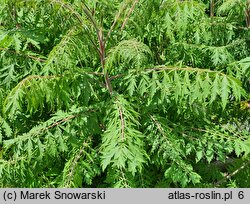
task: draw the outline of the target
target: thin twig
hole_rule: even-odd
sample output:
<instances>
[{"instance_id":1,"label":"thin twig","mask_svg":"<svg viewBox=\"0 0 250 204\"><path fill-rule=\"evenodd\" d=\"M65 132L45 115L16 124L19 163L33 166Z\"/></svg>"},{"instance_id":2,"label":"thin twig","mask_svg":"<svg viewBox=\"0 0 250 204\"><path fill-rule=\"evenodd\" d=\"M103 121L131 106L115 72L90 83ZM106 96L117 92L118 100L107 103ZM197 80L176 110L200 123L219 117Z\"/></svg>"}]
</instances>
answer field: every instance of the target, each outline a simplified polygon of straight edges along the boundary
<instances>
[{"instance_id":1,"label":"thin twig","mask_svg":"<svg viewBox=\"0 0 250 204\"><path fill-rule=\"evenodd\" d=\"M123 114L122 108L119 106L119 113L121 121L122 131L122 141L124 141L125 137L125 130L124 132L125 126Z\"/></svg>"},{"instance_id":2,"label":"thin twig","mask_svg":"<svg viewBox=\"0 0 250 204\"><path fill-rule=\"evenodd\" d=\"M86 72L86 74L89 74L99 76L103 76L104 74L100 72Z\"/></svg>"},{"instance_id":3,"label":"thin twig","mask_svg":"<svg viewBox=\"0 0 250 204\"><path fill-rule=\"evenodd\" d=\"M105 70L105 46L102 29L99 28L90 10L86 4L87 3L83 2L84 7L83 10L85 14L94 28L96 32L98 38L99 44L99 49L97 46L92 40L87 30L87 34L89 35L89 39L90 39L93 45L96 49L100 57L102 68L102 70L104 74L104 77L106 86L111 96L113 92L112 86L110 82L108 73ZM60 1L61 0L54 0L51 2L56 2L58 3L69 10L72 14L74 14L79 21L82 26L86 25L85 24L83 19L81 15L76 11L68 4Z\"/></svg>"},{"instance_id":4,"label":"thin twig","mask_svg":"<svg viewBox=\"0 0 250 204\"><path fill-rule=\"evenodd\" d=\"M250 0L247 0L246 4L245 15L245 19L247 28L249 28L250 26L250 7L249 9L250 5Z\"/></svg>"},{"instance_id":5,"label":"thin twig","mask_svg":"<svg viewBox=\"0 0 250 204\"><path fill-rule=\"evenodd\" d=\"M187 71L202 72L217 73L220 75L227 76L227 75L221 72L215 71L208 69L197 68L189 67L182 68L178 67L157 67L153 68L148 68L143 71L149 72L152 71L162 71L166 70L175 71L175 70L182 71Z\"/></svg>"},{"instance_id":6,"label":"thin twig","mask_svg":"<svg viewBox=\"0 0 250 204\"><path fill-rule=\"evenodd\" d=\"M125 19L125 20L122 25L121 30L122 31L126 25L129 18L135 7L135 6L138 2L138 0L135 0L127 15Z\"/></svg>"},{"instance_id":7,"label":"thin twig","mask_svg":"<svg viewBox=\"0 0 250 204\"><path fill-rule=\"evenodd\" d=\"M240 167L230 174L229 174L221 180L215 183L216 188L217 187L223 183L227 180L229 179L238 173L240 173L238 172L244 169L244 168L250 164L250 160L246 162Z\"/></svg>"},{"instance_id":8,"label":"thin twig","mask_svg":"<svg viewBox=\"0 0 250 204\"><path fill-rule=\"evenodd\" d=\"M77 115L72 115L61 120L57 122L56 122L49 126L41 130L45 131L59 125L62 123L66 122L74 118L79 116L81 114L75 114Z\"/></svg>"},{"instance_id":9,"label":"thin twig","mask_svg":"<svg viewBox=\"0 0 250 204\"><path fill-rule=\"evenodd\" d=\"M83 144L78 153L75 157L72 163L72 167L71 165L67 179L66 185L67 187L72 178L74 174L77 163L80 159L84 151L84 149L87 145L87 144L84 140Z\"/></svg>"},{"instance_id":10,"label":"thin twig","mask_svg":"<svg viewBox=\"0 0 250 204\"><path fill-rule=\"evenodd\" d=\"M36 57L35 57L31 55L27 55L28 57L37 61L44 62L46 62L46 60Z\"/></svg>"},{"instance_id":11,"label":"thin twig","mask_svg":"<svg viewBox=\"0 0 250 204\"><path fill-rule=\"evenodd\" d=\"M54 2L59 4L63 7L64 7L69 10L72 14L74 14L78 21L80 22L81 26L85 27L85 23L84 20L81 15L70 6L70 5L59 0L52 0L52 4ZM91 37L91 34L87 31L89 30L85 29L86 32L89 38L89 39L94 47L98 53L99 55L100 53L100 51ZM90 17L86 9L84 9L84 13L85 13L87 17ZM93 18L92 18L90 20L93 24ZM97 27L96 28L94 24L95 30Z\"/></svg>"},{"instance_id":12,"label":"thin twig","mask_svg":"<svg viewBox=\"0 0 250 204\"><path fill-rule=\"evenodd\" d=\"M125 74L118 74L120 75L111 76L109 79L111 80L125 76Z\"/></svg>"},{"instance_id":13,"label":"thin twig","mask_svg":"<svg viewBox=\"0 0 250 204\"><path fill-rule=\"evenodd\" d=\"M105 43L103 35L102 29L99 29L99 28L89 9L87 5L83 2L84 5L86 9L83 9L86 15L89 19L93 26L95 28L99 43L99 54L101 62L102 68L102 70L104 74L104 77L106 86L111 96L113 92L112 86L110 82L108 72L105 71Z\"/></svg>"},{"instance_id":14,"label":"thin twig","mask_svg":"<svg viewBox=\"0 0 250 204\"><path fill-rule=\"evenodd\" d=\"M111 96L113 92L113 91L111 83L109 79L108 71L107 73L105 70L105 43L103 33L101 28L99 28L90 10L87 5L83 2L85 9L83 9L83 10L85 14L89 19L93 26L96 31L97 37L98 37L99 45L99 49L98 49L101 62L102 68L102 70L104 74L105 83L108 90Z\"/></svg>"},{"instance_id":15,"label":"thin twig","mask_svg":"<svg viewBox=\"0 0 250 204\"><path fill-rule=\"evenodd\" d=\"M156 125L158 129L163 136L165 136L165 135L164 131L161 126L155 118L151 115L150 116L151 118Z\"/></svg>"},{"instance_id":16,"label":"thin twig","mask_svg":"<svg viewBox=\"0 0 250 204\"><path fill-rule=\"evenodd\" d=\"M7 52L13 53L19 55L20 55L33 59L37 61L44 62L47 60L41 58L30 55L23 52L17 52L13 50L11 50L7 48L0 48L0 50L9 51Z\"/></svg>"},{"instance_id":17,"label":"thin twig","mask_svg":"<svg viewBox=\"0 0 250 204\"><path fill-rule=\"evenodd\" d=\"M215 5L214 0L210 0L210 17L213 17L214 15L214 9Z\"/></svg>"},{"instance_id":18,"label":"thin twig","mask_svg":"<svg viewBox=\"0 0 250 204\"><path fill-rule=\"evenodd\" d=\"M43 76L35 75L31 75L27 77L22 80L18 83L16 87L19 87L23 85L28 81L35 79L53 79L64 75L50 76Z\"/></svg>"},{"instance_id":19,"label":"thin twig","mask_svg":"<svg viewBox=\"0 0 250 204\"><path fill-rule=\"evenodd\" d=\"M117 23L117 22L120 17L121 13L125 10L126 6L122 6L122 7L118 12L118 14L117 14L113 23L112 26L111 26L109 31L107 35L105 41L105 45L108 40L114 28Z\"/></svg>"}]
</instances>

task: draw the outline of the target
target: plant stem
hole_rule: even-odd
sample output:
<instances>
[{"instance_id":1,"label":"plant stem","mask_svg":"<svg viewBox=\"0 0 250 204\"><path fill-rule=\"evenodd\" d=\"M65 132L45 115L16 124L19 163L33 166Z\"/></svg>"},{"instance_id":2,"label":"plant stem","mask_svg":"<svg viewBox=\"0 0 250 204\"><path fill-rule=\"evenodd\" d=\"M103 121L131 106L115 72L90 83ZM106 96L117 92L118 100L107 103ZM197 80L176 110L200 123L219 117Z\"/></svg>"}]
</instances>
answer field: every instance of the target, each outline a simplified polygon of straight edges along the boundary
<instances>
[{"instance_id":1,"label":"plant stem","mask_svg":"<svg viewBox=\"0 0 250 204\"><path fill-rule=\"evenodd\" d=\"M105 45L107 40L108 41L109 38L114 28L117 23L117 22L120 17L122 12L125 10L126 6L123 6L118 12L110 29L107 35L105 41Z\"/></svg>"},{"instance_id":2,"label":"plant stem","mask_svg":"<svg viewBox=\"0 0 250 204\"><path fill-rule=\"evenodd\" d=\"M97 33L100 49L100 58L101 62L102 70L104 74L105 82L107 88L111 96L113 92L113 91L111 83L109 77L108 73L105 69L105 43L103 37L102 31L100 29L99 33Z\"/></svg>"},{"instance_id":3,"label":"plant stem","mask_svg":"<svg viewBox=\"0 0 250 204\"><path fill-rule=\"evenodd\" d=\"M133 11L135 7L135 6L138 2L138 0L135 0L127 15L125 19L125 20L122 25L121 30L122 31L126 25L129 18L129 17Z\"/></svg>"},{"instance_id":4,"label":"plant stem","mask_svg":"<svg viewBox=\"0 0 250 204\"><path fill-rule=\"evenodd\" d=\"M246 27L249 28L250 26L250 0L247 0L246 4L245 15Z\"/></svg>"},{"instance_id":5,"label":"plant stem","mask_svg":"<svg viewBox=\"0 0 250 204\"><path fill-rule=\"evenodd\" d=\"M108 90L111 96L113 92L112 86L110 81L109 76L106 70L105 69L105 42L103 37L103 33L101 28L99 28L92 14L86 4L84 3L85 8L84 10L83 8L84 12L89 19L93 26L96 32L98 38L99 46L99 53L98 51L100 58L101 62L102 70L104 74L105 83Z\"/></svg>"},{"instance_id":6,"label":"plant stem","mask_svg":"<svg viewBox=\"0 0 250 204\"><path fill-rule=\"evenodd\" d=\"M214 7L215 5L214 0L210 0L210 17L213 17L214 15Z\"/></svg>"},{"instance_id":7,"label":"plant stem","mask_svg":"<svg viewBox=\"0 0 250 204\"><path fill-rule=\"evenodd\" d=\"M217 187L223 183L227 180L230 179L240 171L247 167L250 163L250 161L245 162L242 166L241 166L233 172L232 173L227 175L221 180L216 183L215 182L215 187Z\"/></svg>"}]
</instances>

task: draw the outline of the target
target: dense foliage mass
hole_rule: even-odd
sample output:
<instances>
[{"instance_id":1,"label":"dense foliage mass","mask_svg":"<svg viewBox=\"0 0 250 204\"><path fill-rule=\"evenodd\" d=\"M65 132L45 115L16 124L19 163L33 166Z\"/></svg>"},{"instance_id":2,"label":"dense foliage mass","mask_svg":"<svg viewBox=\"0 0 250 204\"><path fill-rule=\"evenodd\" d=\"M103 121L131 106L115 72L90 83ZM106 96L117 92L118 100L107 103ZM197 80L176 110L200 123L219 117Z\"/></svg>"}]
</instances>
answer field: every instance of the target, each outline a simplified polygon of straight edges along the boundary
<instances>
[{"instance_id":1,"label":"dense foliage mass","mask_svg":"<svg viewBox=\"0 0 250 204\"><path fill-rule=\"evenodd\" d=\"M0 187L250 187L250 133L249 101L250 77L250 2L245 0L74 0L0 0Z\"/></svg>"}]
</instances>

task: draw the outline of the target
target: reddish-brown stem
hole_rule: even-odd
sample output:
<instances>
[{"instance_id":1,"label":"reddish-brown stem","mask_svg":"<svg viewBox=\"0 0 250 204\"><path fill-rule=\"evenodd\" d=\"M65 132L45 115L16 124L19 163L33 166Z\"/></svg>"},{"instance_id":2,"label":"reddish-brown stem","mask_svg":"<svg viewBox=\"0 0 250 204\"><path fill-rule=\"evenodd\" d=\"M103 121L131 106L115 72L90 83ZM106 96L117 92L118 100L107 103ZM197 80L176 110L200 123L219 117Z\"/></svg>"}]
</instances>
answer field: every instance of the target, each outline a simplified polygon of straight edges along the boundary
<instances>
[{"instance_id":1,"label":"reddish-brown stem","mask_svg":"<svg viewBox=\"0 0 250 204\"><path fill-rule=\"evenodd\" d=\"M126 25L129 18L135 7L135 6L138 2L138 0L135 0L127 15L122 25L121 30L123 30Z\"/></svg>"},{"instance_id":2,"label":"reddish-brown stem","mask_svg":"<svg viewBox=\"0 0 250 204\"><path fill-rule=\"evenodd\" d=\"M81 114L75 114L77 115L73 115L63 119L57 122L56 122L49 126L44 129L45 130L47 130L59 125L62 123L67 122L67 121L79 116Z\"/></svg>"},{"instance_id":3,"label":"reddish-brown stem","mask_svg":"<svg viewBox=\"0 0 250 204\"><path fill-rule=\"evenodd\" d=\"M117 14L113 23L107 35L105 41L105 45L108 40L114 28L117 23L117 22L120 17L122 12L125 10L126 6L123 6L118 12L118 14Z\"/></svg>"},{"instance_id":4,"label":"reddish-brown stem","mask_svg":"<svg viewBox=\"0 0 250 204\"><path fill-rule=\"evenodd\" d=\"M68 4L58 0L54 0L51 2L55 2L57 3L63 7L67 9L71 12L71 15L72 13L84 28L85 24L85 23L81 15ZM86 30L85 29L87 36L88 34L89 39L96 50L100 55L99 51L100 52L98 48L92 38L91 34ZM89 11L88 7L84 4L85 6L88 10L84 9L83 8L85 15L86 13L87 17L89 17L93 25L96 22L93 22L93 18L90 18L91 17L93 16L91 15L89 15ZM93 26L96 28L98 28L95 25Z\"/></svg>"},{"instance_id":5,"label":"reddish-brown stem","mask_svg":"<svg viewBox=\"0 0 250 204\"><path fill-rule=\"evenodd\" d=\"M105 70L105 42L103 37L103 33L101 29L98 28L98 26L89 9L85 3L84 4L84 5L86 9L83 9L86 15L89 19L93 26L96 32L99 44L99 53L98 51L100 58L101 62L102 70L104 74L105 83L108 90L111 96L113 91L112 88L109 78L108 74Z\"/></svg>"},{"instance_id":6,"label":"reddish-brown stem","mask_svg":"<svg viewBox=\"0 0 250 204\"><path fill-rule=\"evenodd\" d=\"M101 28L100 30L93 16L93 14L85 3L83 2L84 7L86 7L83 10L85 14L93 26L96 32L98 38L99 46L99 50L98 48L94 42L93 42L91 37L89 35L89 38L93 44L97 51L100 57L101 62L102 70L104 74L105 83L108 90L111 96L113 91L112 88L108 74L105 69L105 42L103 38L103 34ZM66 8L73 14L75 15L78 20L81 24L81 25L85 25L85 24L80 14L73 9L69 4L63 3L61 1L55 0L55 2L59 3ZM88 31L87 34L89 34Z\"/></svg>"},{"instance_id":7,"label":"reddish-brown stem","mask_svg":"<svg viewBox=\"0 0 250 204\"><path fill-rule=\"evenodd\" d=\"M105 69L105 46L102 32L101 30L97 33L100 49L100 58L101 62L102 70L104 74L105 82L107 88L111 96L113 92L111 83L109 77L108 73Z\"/></svg>"}]
</instances>

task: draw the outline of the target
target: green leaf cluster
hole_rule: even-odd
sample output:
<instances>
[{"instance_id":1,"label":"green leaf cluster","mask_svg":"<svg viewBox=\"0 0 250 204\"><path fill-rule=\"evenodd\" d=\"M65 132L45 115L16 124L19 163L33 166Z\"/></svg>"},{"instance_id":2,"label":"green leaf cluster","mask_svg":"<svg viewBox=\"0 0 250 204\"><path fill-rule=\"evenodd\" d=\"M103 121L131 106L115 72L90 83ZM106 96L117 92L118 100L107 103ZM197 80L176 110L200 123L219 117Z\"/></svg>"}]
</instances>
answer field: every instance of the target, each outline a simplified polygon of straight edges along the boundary
<instances>
[{"instance_id":1,"label":"green leaf cluster","mask_svg":"<svg viewBox=\"0 0 250 204\"><path fill-rule=\"evenodd\" d=\"M249 38L250 16L249 1L229 0L167 0L134 1L130 0L81 1L75 0L34 0L26 1L0 0L0 187L114 187L118 188L139 187L249 187L250 144L249 101L250 54Z\"/></svg>"}]
</instances>

